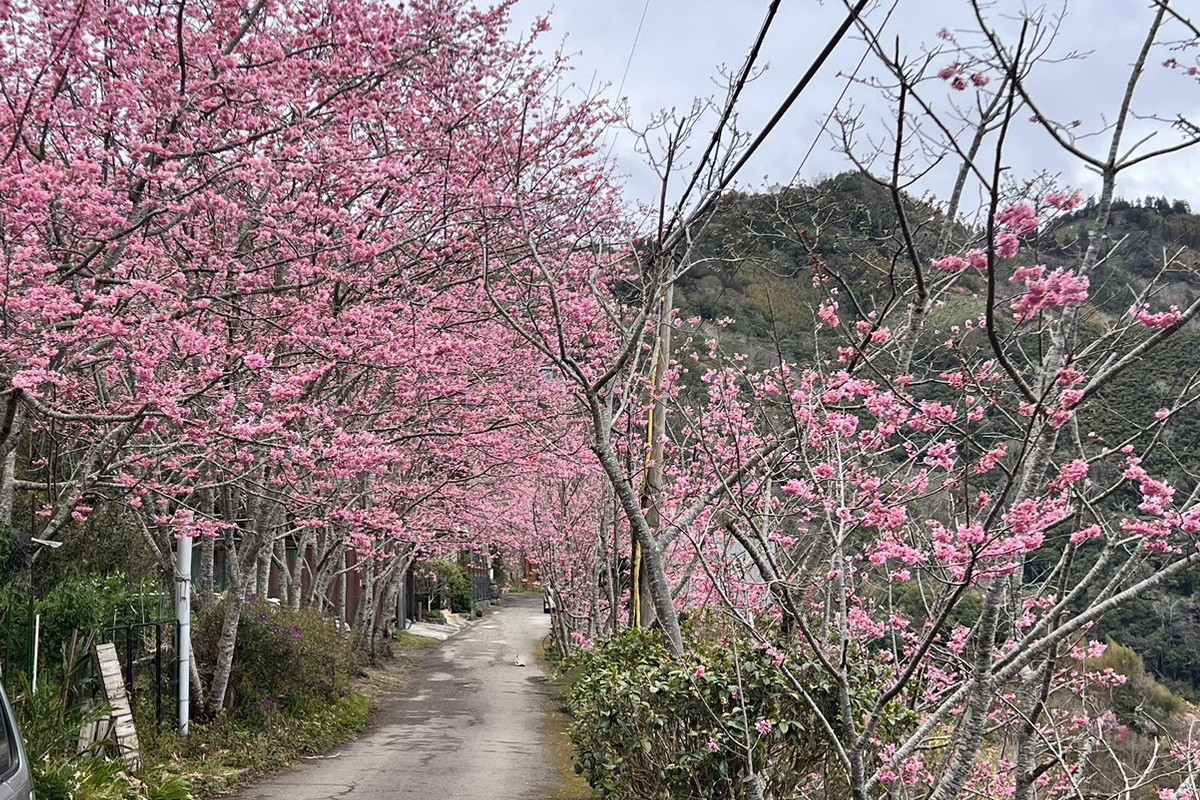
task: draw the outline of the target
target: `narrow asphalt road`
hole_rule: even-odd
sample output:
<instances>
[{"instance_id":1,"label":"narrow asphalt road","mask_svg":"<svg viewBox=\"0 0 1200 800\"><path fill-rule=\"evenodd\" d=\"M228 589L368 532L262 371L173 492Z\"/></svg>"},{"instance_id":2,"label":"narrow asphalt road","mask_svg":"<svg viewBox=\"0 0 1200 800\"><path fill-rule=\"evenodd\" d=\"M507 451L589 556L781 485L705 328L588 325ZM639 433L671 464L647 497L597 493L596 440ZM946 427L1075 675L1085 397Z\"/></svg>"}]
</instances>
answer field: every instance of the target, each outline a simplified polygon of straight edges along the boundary
<instances>
[{"instance_id":1,"label":"narrow asphalt road","mask_svg":"<svg viewBox=\"0 0 1200 800\"><path fill-rule=\"evenodd\" d=\"M408 688L384 699L369 733L322 759L310 761L284 774L259 783L242 793L241 800L480 800L487 797L511 800L542 800L552 794L560 780L545 756L543 724L548 707L544 674L534 655L549 630L548 617L542 614L540 596L506 597L499 609L436 648L419 656Z\"/></svg>"}]
</instances>

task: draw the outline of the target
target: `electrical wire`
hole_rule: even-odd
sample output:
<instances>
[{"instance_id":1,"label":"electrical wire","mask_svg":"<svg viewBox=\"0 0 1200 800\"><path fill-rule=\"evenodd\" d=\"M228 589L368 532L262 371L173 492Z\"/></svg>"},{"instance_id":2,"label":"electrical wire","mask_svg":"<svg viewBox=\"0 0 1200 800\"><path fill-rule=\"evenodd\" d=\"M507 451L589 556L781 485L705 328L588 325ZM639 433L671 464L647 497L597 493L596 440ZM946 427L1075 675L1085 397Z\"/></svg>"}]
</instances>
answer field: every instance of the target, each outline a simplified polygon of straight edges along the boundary
<instances>
[{"instance_id":1,"label":"electrical wire","mask_svg":"<svg viewBox=\"0 0 1200 800\"><path fill-rule=\"evenodd\" d=\"M864 52L853 72L848 76L840 94L832 105L819 130L793 174L792 183L796 182L819 141L826 133L834 115L842 103L851 86L858 79L858 75L872 51L872 45L869 41ZM886 25L898 6L898 0L892 4L882 24Z\"/></svg>"},{"instance_id":2,"label":"electrical wire","mask_svg":"<svg viewBox=\"0 0 1200 800\"><path fill-rule=\"evenodd\" d=\"M651 0L645 0L642 12L624 69L618 88L617 93L618 98L620 97L628 75L630 70L632 61L638 45Z\"/></svg>"}]
</instances>

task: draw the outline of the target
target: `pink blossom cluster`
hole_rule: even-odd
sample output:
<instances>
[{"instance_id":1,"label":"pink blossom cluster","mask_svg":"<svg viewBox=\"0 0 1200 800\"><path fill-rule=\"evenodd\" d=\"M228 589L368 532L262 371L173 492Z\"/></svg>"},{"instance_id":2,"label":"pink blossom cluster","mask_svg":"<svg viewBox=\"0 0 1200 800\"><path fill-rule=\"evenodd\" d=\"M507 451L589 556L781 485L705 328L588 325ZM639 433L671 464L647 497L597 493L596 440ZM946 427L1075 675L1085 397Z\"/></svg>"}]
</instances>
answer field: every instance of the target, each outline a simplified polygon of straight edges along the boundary
<instances>
[{"instance_id":1,"label":"pink blossom cluster","mask_svg":"<svg viewBox=\"0 0 1200 800\"><path fill-rule=\"evenodd\" d=\"M968 72L966 65L957 62L940 70L936 75L941 79L949 82L956 91L964 91L970 85L980 88L987 86L991 79L984 72Z\"/></svg>"},{"instance_id":2,"label":"pink blossom cluster","mask_svg":"<svg viewBox=\"0 0 1200 800\"><path fill-rule=\"evenodd\" d=\"M1016 236L1026 236L1037 231L1041 223L1033 206L1028 203L1019 203L1002 210L997 216L997 223Z\"/></svg>"},{"instance_id":3,"label":"pink blossom cluster","mask_svg":"<svg viewBox=\"0 0 1200 800\"><path fill-rule=\"evenodd\" d=\"M895 753L897 748L893 743L883 747L880 753L880 758L882 765L878 773L880 782L886 786L896 784L907 787L915 787L928 781L929 777L925 765L925 754L917 754L909 757L899 764L895 764Z\"/></svg>"},{"instance_id":4,"label":"pink blossom cluster","mask_svg":"<svg viewBox=\"0 0 1200 800\"><path fill-rule=\"evenodd\" d=\"M1153 552L1165 553L1174 551L1179 545L1174 540L1176 532L1181 533L1193 540L1200 534L1200 505L1195 505L1188 509L1178 509L1175 505L1176 488L1170 484L1155 478L1144 468L1142 458L1129 456L1123 478L1137 484L1142 500L1137 508L1146 518L1126 518L1121 520L1121 529L1142 538L1147 549Z\"/></svg>"},{"instance_id":5,"label":"pink blossom cluster","mask_svg":"<svg viewBox=\"0 0 1200 800\"><path fill-rule=\"evenodd\" d=\"M1044 198L1045 202L1054 208L1064 212L1072 212L1083 204L1083 197L1081 193L1077 191L1073 192L1058 191L1049 193Z\"/></svg>"},{"instance_id":6,"label":"pink blossom cluster","mask_svg":"<svg viewBox=\"0 0 1200 800\"><path fill-rule=\"evenodd\" d=\"M1142 325L1155 330L1169 331L1178 327L1182 322L1182 314L1176 305L1172 305L1168 311L1154 313L1150 311L1148 306L1144 304L1135 304L1128 309L1129 315Z\"/></svg>"},{"instance_id":7,"label":"pink blossom cluster","mask_svg":"<svg viewBox=\"0 0 1200 800\"><path fill-rule=\"evenodd\" d=\"M1018 323L1028 323L1045 311L1057 308L1079 305L1087 301L1090 283L1088 277L1081 277L1060 267L1046 275L1046 266L1021 267L1014 271L1011 282L1024 284L1025 292L1012 301L1014 317Z\"/></svg>"},{"instance_id":8,"label":"pink blossom cluster","mask_svg":"<svg viewBox=\"0 0 1200 800\"><path fill-rule=\"evenodd\" d=\"M971 249L963 257L951 255L931 261L932 267L941 271L952 272L962 272L969 268L981 271L987 270L988 261L986 252L980 249Z\"/></svg>"}]
</instances>

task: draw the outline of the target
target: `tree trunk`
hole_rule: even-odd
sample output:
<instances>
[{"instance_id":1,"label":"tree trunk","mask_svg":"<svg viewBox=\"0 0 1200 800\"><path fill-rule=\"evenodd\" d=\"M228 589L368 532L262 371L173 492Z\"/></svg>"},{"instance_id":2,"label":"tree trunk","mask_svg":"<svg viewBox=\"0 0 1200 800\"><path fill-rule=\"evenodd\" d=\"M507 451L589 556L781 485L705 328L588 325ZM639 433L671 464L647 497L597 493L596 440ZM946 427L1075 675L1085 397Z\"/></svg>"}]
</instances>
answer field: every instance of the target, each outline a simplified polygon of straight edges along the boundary
<instances>
[{"instance_id":1,"label":"tree trunk","mask_svg":"<svg viewBox=\"0 0 1200 800\"><path fill-rule=\"evenodd\" d=\"M952 800L960 796L978 760L978 752L988 727L988 715L995 698L993 668L994 648L1006 583L1002 580L994 580L987 590L979 619L972 630L974 653L972 675L973 685L966 711L953 736L953 752L930 796L930 800Z\"/></svg>"},{"instance_id":2,"label":"tree trunk","mask_svg":"<svg viewBox=\"0 0 1200 800\"><path fill-rule=\"evenodd\" d=\"M373 661L376 655L371 649L372 630L375 623L375 602L376 574L374 557L361 557L357 563L359 576L360 590L357 606L354 610L352 627L355 632L355 639Z\"/></svg>"},{"instance_id":3,"label":"tree trunk","mask_svg":"<svg viewBox=\"0 0 1200 800\"><path fill-rule=\"evenodd\" d=\"M226 608L219 637L207 711L213 717L218 716L226 707L226 695L231 674L240 619L247 595L255 585L259 559L266 546L261 530L270 529L270 509L265 509L263 500L251 497L246 504L246 526L241 530L242 542L236 542L233 533L226 537L226 562L229 585Z\"/></svg>"},{"instance_id":4,"label":"tree trunk","mask_svg":"<svg viewBox=\"0 0 1200 800\"><path fill-rule=\"evenodd\" d=\"M341 561L341 550L344 545L338 544L325 552L319 561L313 579L311 589L309 593L309 605L324 612L334 606L328 595L334 579L338 574L337 566Z\"/></svg>"},{"instance_id":5,"label":"tree trunk","mask_svg":"<svg viewBox=\"0 0 1200 800\"><path fill-rule=\"evenodd\" d=\"M215 603L215 558L216 542L214 538L206 537L200 540L200 574L198 584L199 591L196 606L201 609L207 609Z\"/></svg>"},{"instance_id":6,"label":"tree trunk","mask_svg":"<svg viewBox=\"0 0 1200 800\"><path fill-rule=\"evenodd\" d=\"M264 600L270 598L270 578L273 555L273 547L264 547L258 556L256 566L255 595Z\"/></svg>"},{"instance_id":7,"label":"tree trunk","mask_svg":"<svg viewBox=\"0 0 1200 800\"><path fill-rule=\"evenodd\" d=\"M403 569L396 569L388 568L391 572L384 590L380 592L379 612L376 617L377 621L373 634L372 647L373 652L383 652L384 645L390 638L395 626L399 624L396 607L400 591L402 587L402 578L407 568L408 559L404 559L405 565Z\"/></svg>"},{"instance_id":8,"label":"tree trunk","mask_svg":"<svg viewBox=\"0 0 1200 800\"><path fill-rule=\"evenodd\" d=\"M682 634L665 572L665 565L661 550L646 519L636 493L622 469L609 435L611 428L607 415L598 398L593 397L591 403L597 439L592 448L610 481L633 530L635 540L641 545L643 570L649 583L651 598L669 650L676 656L683 656Z\"/></svg>"},{"instance_id":9,"label":"tree trunk","mask_svg":"<svg viewBox=\"0 0 1200 800\"><path fill-rule=\"evenodd\" d=\"M16 449L12 448L4 455L0 475L0 531L11 531L14 505L16 462Z\"/></svg>"},{"instance_id":10,"label":"tree trunk","mask_svg":"<svg viewBox=\"0 0 1200 800\"><path fill-rule=\"evenodd\" d=\"M663 466L666 431L666 403L661 391L664 377L670 358L671 327L670 312L673 307L673 284L669 284L664 293L659 317L656 347L651 377L652 395L653 399L648 423L649 445L640 501L651 535L657 537L661 527L660 498L663 488ZM633 545L633 562L636 575L632 600L633 605L635 627L649 627L655 620L655 604L652 599L653 591L644 547L635 535Z\"/></svg>"},{"instance_id":11,"label":"tree trunk","mask_svg":"<svg viewBox=\"0 0 1200 800\"><path fill-rule=\"evenodd\" d=\"M306 560L309 549L315 541L315 534L310 530L305 530L301 536L298 544L295 561L290 568L290 590L289 605L292 610L299 611L303 598L303 572L307 564Z\"/></svg>"},{"instance_id":12,"label":"tree trunk","mask_svg":"<svg viewBox=\"0 0 1200 800\"><path fill-rule=\"evenodd\" d=\"M348 594L350 585L348 572L346 547L339 547L338 570L339 598L335 605L335 613L340 623L346 624L352 621L348 618L349 600Z\"/></svg>"},{"instance_id":13,"label":"tree trunk","mask_svg":"<svg viewBox=\"0 0 1200 800\"><path fill-rule=\"evenodd\" d=\"M206 700L206 688L202 679L197 661L193 652L193 657L189 659L190 691L191 692L189 702L192 707L204 710L208 708Z\"/></svg>"},{"instance_id":14,"label":"tree trunk","mask_svg":"<svg viewBox=\"0 0 1200 800\"><path fill-rule=\"evenodd\" d=\"M290 607L291 601L291 573L287 563L287 549L284 537L276 537L271 558L273 567L277 567L279 579L278 598L282 607Z\"/></svg>"},{"instance_id":15,"label":"tree trunk","mask_svg":"<svg viewBox=\"0 0 1200 800\"><path fill-rule=\"evenodd\" d=\"M207 710L209 715L214 718L222 713L224 709L236 645L236 639L245 598L242 589L236 590L231 588L228 594L228 602L223 619L216 654L216 661Z\"/></svg>"}]
</instances>

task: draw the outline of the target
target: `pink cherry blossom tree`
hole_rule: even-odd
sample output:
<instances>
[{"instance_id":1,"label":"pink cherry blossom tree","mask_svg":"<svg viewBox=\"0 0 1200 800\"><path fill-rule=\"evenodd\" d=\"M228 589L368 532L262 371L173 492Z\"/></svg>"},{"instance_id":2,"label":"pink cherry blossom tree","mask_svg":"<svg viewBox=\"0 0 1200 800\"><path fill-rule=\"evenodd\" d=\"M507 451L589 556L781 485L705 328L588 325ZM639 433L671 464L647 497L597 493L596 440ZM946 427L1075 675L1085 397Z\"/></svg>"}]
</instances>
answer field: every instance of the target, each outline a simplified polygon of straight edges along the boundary
<instances>
[{"instance_id":1,"label":"pink cherry blossom tree","mask_svg":"<svg viewBox=\"0 0 1200 800\"><path fill-rule=\"evenodd\" d=\"M54 537L89 512L89 494L100 487L126 495L170 576L170 551L177 536L199 536L208 566L217 540L224 546L229 588L217 657L201 705L220 714L242 608L249 595L266 591L271 565L285 566L287 541L300 553L284 577L291 604L325 605L331 583L348 580L354 557L365 594L354 622L368 643L386 631L400 578L416 553L513 542L513 532L493 512L536 475L539 422L554 408L538 362L511 328L498 324L478 281L485 237L493 257L516 258L529 249L530 221L559 242L555 221L569 217L603 174L589 171L591 133L607 113L590 101L569 103L550 93L562 64L537 52L530 37L507 37L507 5L482 10L450 0L396 6L364 0L340 2L126 4L113 8L31 0L7 6L2 29L3 232L2 341L5 411L0 450L8 456L0 485L0 512L11 516L14 490L40 491L48 497L41 536ZM32 465L45 479L22 477L16 454L23 441L52 434L65 455L54 464ZM615 207L595 204L591 215L601 222Z\"/></svg>"},{"instance_id":2,"label":"pink cherry blossom tree","mask_svg":"<svg viewBox=\"0 0 1200 800\"><path fill-rule=\"evenodd\" d=\"M1153 67L1156 43L1181 34L1166 2L1151 8L1144 46L1130 57L1129 82L1104 131L1104 144L1095 155L1041 107L1031 74L1046 50L1047 19L1018 22L1012 42L1002 38L993 19L977 6L981 46L940 71L934 58L920 62L930 77L880 47L881 64L892 73L896 118L894 149L879 180L897 199L896 261L883 265L882 291L837 281L837 276L814 269L814 282L823 289L815 364L784 364L756 373L732 362L705 375L705 400L679 408L702 433L691 440L707 470L726 474L774 440L778 449L727 485L725 504L693 520L684 534L706 569L673 574L690 585L678 595L716 604L782 652L777 664L820 720L835 767L793 795L827 792L944 799L980 793L1021 798L1084 796L1102 790L1097 767L1118 726L1102 696L1124 679L1095 666L1105 647L1087 636L1103 615L1200 563L1198 490L1188 472L1165 473L1163 430L1172 408L1135 422L1126 441L1109 443L1090 433L1090 410L1113 380L1196 316L1200 299L1172 306L1153 302L1158 279L1134 288L1128 312L1114 312L1095 301L1091 280L1116 243L1107 237L1118 177L1149 158L1166 158L1198 141L1190 123L1157 152L1127 140L1136 121L1152 115L1134 104L1135 89ZM1017 191L1004 181L1011 125L1031 112L1053 143L1099 172L1102 182L1073 262L1046 263L1053 220L1082 206L1081 194L1055 187ZM917 159L935 139L941 143L934 158L962 157L960 178L985 198L974 241L956 242L947 223L935 253L918 247L912 230L940 220L913 220L899 193L925 171ZM1172 757L1124 767L1126 777L1105 789L1117 795L1150 785L1192 791L1195 760L1185 724ZM974 125L956 129L934 95L977 92ZM802 676L814 662L836 687L834 708L822 706ZM867 21L861 31L872 42L880 35ZM1187 387L1171 408L1193 402Z\"/></svg>"},{"instance_id":3,"label":"pink cherry blossom tree","mask_svg":"<svg viewBox=\"0 0 1200 800\"><path fill-rule=\"evenodd\" d=\"M662 199L644 228L596 210L617 202L600 169L576 180L568 215L548 220L528 213L523 197L518 199L518 217L532 246L515 259L489 251L485 280L496 311L569 386L585 418L593 450L632 536L631 615L636 625L658 625L672 653L683 654L683 643L666 549L734 483L768 457L772 444L723 476L710 474L695 484L689 498L675 497L678 511L671 520L664 517L665 430L672 369L673 290L676 282L692 265L694 239L711 218L717 202L784 113L806 87L867 4L858 1L763 132L752 140L733 130L732 118L746 85L758 65L759 48L772 26L777 8L773 5L742 69L731 80L725 101L710 108L715 117L711 138L693 164L685 163L686 141L704 120L703 106L680 117L667 114L653 123L643 139L663 183ZM668 198L672 181L684 181L680 197ZM549 238L547 224L561 235Z\"/></svg>"}]
</instances>

